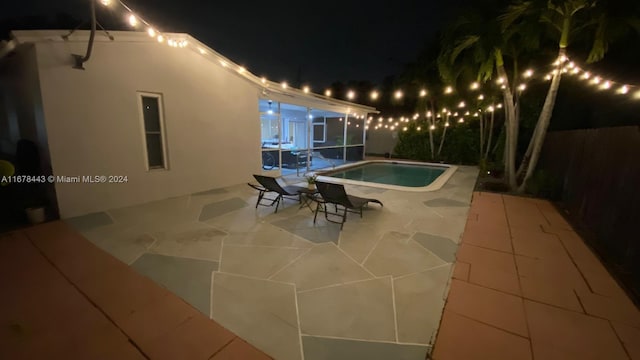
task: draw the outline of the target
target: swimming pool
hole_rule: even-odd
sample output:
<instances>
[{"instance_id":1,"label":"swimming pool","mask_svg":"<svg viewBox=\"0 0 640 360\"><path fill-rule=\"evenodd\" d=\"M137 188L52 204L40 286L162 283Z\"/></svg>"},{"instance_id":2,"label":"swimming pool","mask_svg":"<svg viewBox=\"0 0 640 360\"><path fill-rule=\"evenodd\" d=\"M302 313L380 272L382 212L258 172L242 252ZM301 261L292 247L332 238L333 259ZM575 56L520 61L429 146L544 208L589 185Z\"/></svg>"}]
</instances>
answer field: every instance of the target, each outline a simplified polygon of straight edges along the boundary
<instances>
[{"instance_id":1,"label":"swimming pool","mask_svg":"<svg viewBox=\"0 0 640 360\"><path fill-rule=\"evenodd\" d=\"M375 161L366 161L341 167L328 171L320 173L321 177L320 180L325 181L367 186L406 191L430 191L440 189L455 171L457 167L448 165L399 161L389 161L377 160Z\"/></svg>"}]
</instances>

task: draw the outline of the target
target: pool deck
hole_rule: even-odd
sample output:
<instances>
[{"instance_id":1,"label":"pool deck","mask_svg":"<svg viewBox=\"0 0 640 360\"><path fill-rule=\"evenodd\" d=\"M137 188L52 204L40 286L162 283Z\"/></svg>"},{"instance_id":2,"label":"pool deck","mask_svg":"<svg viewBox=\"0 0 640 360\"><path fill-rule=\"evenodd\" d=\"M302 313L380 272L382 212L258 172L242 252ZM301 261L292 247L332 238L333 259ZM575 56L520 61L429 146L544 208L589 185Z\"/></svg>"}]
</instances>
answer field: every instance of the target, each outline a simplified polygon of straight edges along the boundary
<instances>
[{"instance_id":1,"label":"pool deck","mask_svg":"<svg viewBox=\"0 0 640 360\"><path fill-rule=\"evenodd\" d=\"M272 208L254 208L257 193L244 184L76 218L42 225L0 237L0 288L2 292L0 316L5 324L0 341L0 358L38 358L37 354L68 354L73 349L84 358L105 359L169 358L236 359L380 359L423 360L434 345L433 359L640 359L640 313L551 203L541 200L472 192L478 170L462 166L442 189L427 193L408 193L347 185L348 193L381 199L385 207L370 206L362 219L351 215L343 230L322 220L314 226L312 212L290 201L275 214Z\"/></svg>"}]
</instances>

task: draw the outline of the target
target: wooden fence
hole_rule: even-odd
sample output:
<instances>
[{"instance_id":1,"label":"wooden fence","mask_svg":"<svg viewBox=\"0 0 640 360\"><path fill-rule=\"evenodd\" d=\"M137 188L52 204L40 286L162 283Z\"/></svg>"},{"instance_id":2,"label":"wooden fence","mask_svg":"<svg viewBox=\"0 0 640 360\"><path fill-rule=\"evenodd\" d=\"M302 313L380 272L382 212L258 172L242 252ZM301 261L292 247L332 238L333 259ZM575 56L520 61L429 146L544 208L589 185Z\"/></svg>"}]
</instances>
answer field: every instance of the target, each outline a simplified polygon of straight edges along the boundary
<instances>
[{"instance_id":1,"label":"wooden fence","mask_svg":"<svg viewBox=\"0 0 640 360\"><path fill-rule=\"evenodd\" d=\"M588 244L593 247L616 277L625 285L636 301L640 300L640 126L550 132L547 136L541 157L540 168L549 176L557 180L561 191L561 206Z\"/></svg>"}]
</instances>

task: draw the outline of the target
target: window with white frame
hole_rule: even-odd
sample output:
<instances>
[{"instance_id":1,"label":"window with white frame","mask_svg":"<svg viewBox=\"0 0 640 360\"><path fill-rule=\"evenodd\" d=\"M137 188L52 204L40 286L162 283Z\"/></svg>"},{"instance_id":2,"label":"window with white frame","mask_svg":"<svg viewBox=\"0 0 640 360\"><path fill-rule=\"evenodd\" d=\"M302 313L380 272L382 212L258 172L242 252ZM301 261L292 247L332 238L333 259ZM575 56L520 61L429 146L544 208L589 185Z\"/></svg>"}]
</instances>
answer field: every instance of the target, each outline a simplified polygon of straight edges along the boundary
<instances>
[{"instance_id":1,"label":"window with white frame","mask_svg":"<svg viewBox=\"0 0 640 360\"><path fill-rule=\"evenodd\" d=\"M146 93L139 92L138 96L140 113L143 129L145 148L144 146L148 170L164 169L168 169L167 162L166 144L163 113L162 98L162 94Z\"/></svg>"}]
</instances>

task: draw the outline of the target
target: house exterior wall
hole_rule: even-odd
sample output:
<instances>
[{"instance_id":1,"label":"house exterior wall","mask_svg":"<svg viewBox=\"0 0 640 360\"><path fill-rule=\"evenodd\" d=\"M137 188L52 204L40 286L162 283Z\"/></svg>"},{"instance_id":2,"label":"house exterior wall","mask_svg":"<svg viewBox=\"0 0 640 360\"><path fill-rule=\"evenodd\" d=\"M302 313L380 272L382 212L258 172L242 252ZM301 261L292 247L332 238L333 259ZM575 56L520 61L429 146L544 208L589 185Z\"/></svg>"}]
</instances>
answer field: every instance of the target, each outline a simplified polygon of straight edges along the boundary
<instances>
[{"instance_id":1,"label":"house exterior wall","mask_svg":"<svg viewBox=\"0 0 640 360\"><path fill-rule=\"evenodd\" d=\"M91 58L85 65L85 70L73 69L71 54L84 54L87 46L86 37L80 41L44 41L35 43L44 111L54 176L127 176L127 183L55 183L60 217L65 218L223 187L244 182L260 171L260 132L258 108L258 89L218 64L189 49L174 48L151 41L123 40L110 41L98 33ZM138 92L162 94L168 170L147 170L144 146L143 127L139 112Z\"/></svg>"}]
</instances>

